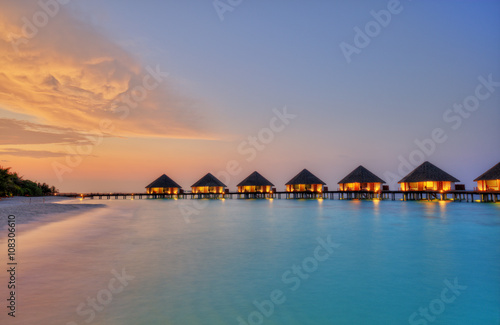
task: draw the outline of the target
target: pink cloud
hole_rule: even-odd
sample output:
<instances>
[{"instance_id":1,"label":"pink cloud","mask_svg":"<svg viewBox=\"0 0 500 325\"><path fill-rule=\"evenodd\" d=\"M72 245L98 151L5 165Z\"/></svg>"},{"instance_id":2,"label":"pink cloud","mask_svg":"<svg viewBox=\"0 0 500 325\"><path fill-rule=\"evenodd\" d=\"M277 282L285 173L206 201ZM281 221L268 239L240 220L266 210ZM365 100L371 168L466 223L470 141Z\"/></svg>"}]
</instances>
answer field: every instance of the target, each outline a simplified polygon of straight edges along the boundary
<instances>
[{"instance_id":1,"label":"pink cloud","mask_svg":"<svg viewBox=\"0 0 500 325\"><path fill-rule=\"evenodd\" d=\"M83 131L97 129L101 120L110 120L114 127L113 136L163 137L212 139L217 137L216 133L204 127L204 115L197 102L174 93L169 80L163 67L151 66L142 67L141 63L120 47L89 25L77 20L61 4L55 17L50 17L45 25L40 23L43 19L35 20L36 14L44 11L36 2L23 0L4 3L0 16L0 67L0 105L9 110L34 116L43 124ZM23 138L29 133L24 130Z\"/></svg>"}]
</instances>

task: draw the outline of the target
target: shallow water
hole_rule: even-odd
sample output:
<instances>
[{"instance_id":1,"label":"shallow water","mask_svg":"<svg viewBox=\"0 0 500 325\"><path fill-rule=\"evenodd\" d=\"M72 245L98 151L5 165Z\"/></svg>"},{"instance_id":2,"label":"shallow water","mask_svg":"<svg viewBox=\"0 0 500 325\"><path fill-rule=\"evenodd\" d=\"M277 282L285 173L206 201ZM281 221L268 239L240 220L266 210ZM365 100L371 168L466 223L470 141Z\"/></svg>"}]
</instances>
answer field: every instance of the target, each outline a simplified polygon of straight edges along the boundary
<instances>
[{"instance_id":1,"label":"shallow water","mask_svg":"<svg viewBox=\"0 0 500 325\"><path fill-rule=\"evenodd\" d=\"M500 204L424 202L299 200L102 200L84 200L85 203L106 203L109 207L94 210L72 217L44 223L23 233L21 225L18 234L17 305L16 318L7 317L7 308L2 308L0 324L121 324L432 324L500 324ZM7 299L7 272L0 273L0 300ZM7 252L5 228L0 235L0 249ZM6 261L3 256L0 262L4 268Z\"/></svg>"}]
</instances>

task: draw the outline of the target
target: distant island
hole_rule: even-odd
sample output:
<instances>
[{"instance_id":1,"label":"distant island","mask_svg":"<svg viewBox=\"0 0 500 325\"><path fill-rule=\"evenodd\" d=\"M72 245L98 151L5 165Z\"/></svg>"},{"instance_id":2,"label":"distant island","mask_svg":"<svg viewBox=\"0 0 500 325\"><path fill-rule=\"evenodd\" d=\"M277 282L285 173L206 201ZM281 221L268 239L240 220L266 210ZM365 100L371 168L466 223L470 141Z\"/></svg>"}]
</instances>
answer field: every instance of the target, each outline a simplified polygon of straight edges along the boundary
<instances>
[{"instance_id":1,"label":"distant island","mask_svg":"<svg viewBox=\"0 0 500 325\"><path fill-rule=\"evenodd\" d=\"M21 176L20 176L15 172L10 172L11 167L5 168L0 165L0 197L23 196L37 196L52 195L59 192L55 187L56 186L51 186L45 183L40 183L25 179Z\"/></svg>"}]
</instances>

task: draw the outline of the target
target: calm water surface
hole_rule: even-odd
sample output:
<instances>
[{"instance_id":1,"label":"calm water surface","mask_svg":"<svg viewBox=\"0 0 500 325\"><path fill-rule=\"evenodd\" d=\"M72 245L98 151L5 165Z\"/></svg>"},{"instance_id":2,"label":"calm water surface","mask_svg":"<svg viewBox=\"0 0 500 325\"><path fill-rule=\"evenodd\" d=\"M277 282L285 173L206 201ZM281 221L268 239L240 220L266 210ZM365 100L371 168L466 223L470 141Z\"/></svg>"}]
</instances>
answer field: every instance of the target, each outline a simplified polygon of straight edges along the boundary
<instances>
[{"instance_id":1,"label":"calm water surface","mask_svg":"<svg viewBox=\"0 0 500 325\"><path fill-rule=\"evenodd\" d=\"M0 324L104 324L108 325L139 324L381 324L500 324L500 204L371 201L261 200L194 201L154 200L85 200L84 203L105 203L109 206L65 219L42 223L38 227L18 233L18 307L16 320L6 317L7 309L2 307ZM0 273L1 301L7 298L7 274ZM1 230L0 247L6 251L6 230ZM6 260L1 257L2 269Z\"/></svg>"}]
</instances>

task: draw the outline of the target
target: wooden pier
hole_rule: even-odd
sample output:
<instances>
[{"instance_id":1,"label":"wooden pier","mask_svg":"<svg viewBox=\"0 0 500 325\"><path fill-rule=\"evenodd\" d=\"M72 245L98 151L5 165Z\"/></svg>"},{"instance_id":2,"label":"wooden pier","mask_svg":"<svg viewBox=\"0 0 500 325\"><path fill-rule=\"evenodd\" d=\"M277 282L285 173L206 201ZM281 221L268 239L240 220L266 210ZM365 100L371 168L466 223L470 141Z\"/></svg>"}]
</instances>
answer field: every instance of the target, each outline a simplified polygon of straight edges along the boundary
<instances>
[{"instance_id":1,"label":"wooden pier","mask_svg":"<svg viewBox=\"0 0 500 325\"><path fill-rule=\"evenodd\" d=\"M362 191L327 191L318 193L316 192L292 192L278 191L270 193L262 193L258 192L252 193L233 192L215 193L197 193L187 192L175 194L157 193L80 193L60 193L56 196L67 197L71 197L83 199L108 199L172 199L303 199L358 200L375 200L430 201L479 202L500 202L500 191L462 191L454 190L452 191L380 191L376 192Z\"/></svg>"}]
</instances>

